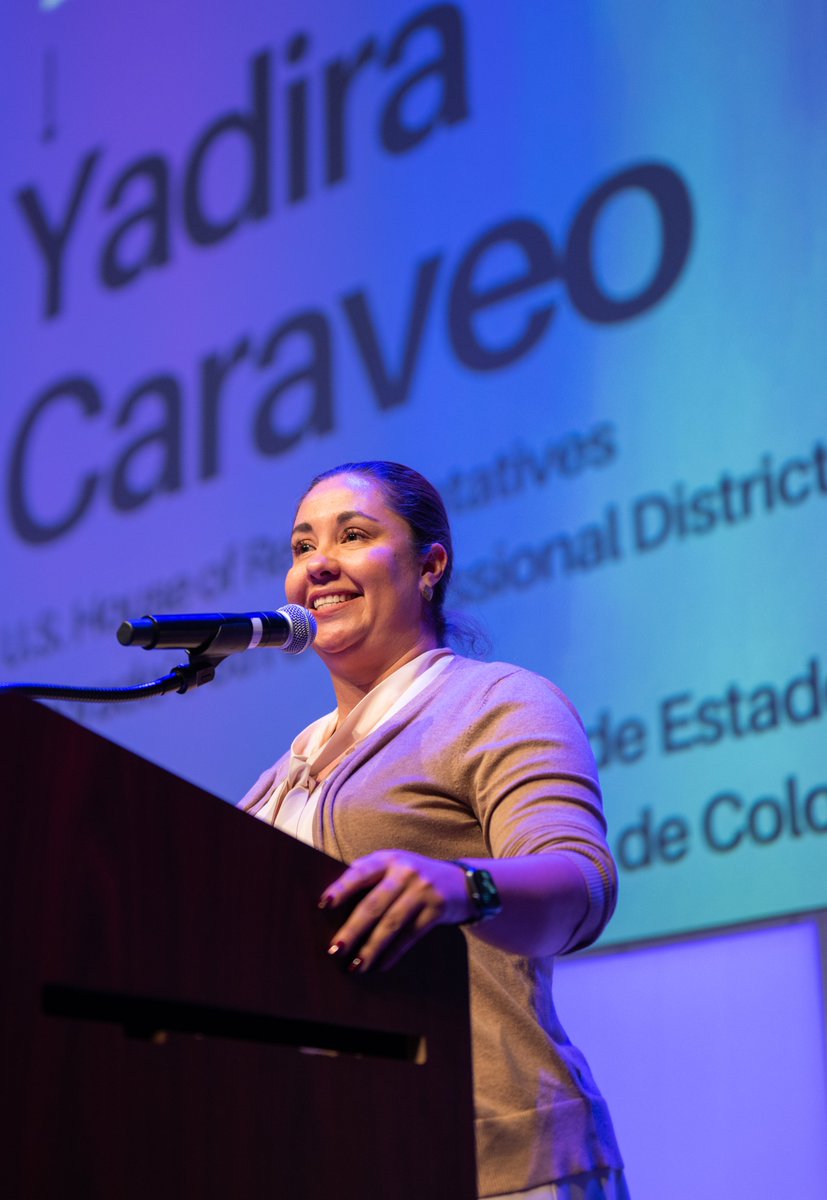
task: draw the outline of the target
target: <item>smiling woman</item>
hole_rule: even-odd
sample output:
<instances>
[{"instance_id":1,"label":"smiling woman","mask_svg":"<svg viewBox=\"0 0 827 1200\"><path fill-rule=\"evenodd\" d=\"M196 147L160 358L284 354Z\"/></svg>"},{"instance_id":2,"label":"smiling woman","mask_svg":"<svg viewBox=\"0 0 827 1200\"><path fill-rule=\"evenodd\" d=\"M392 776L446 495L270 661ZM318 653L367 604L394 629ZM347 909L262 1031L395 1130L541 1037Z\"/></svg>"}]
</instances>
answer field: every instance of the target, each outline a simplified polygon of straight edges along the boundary
<instances>
[{"instance_id":1,"label":"smiling woman","mask_svg":"<svg viewBox=\"0 0 827 1200\"><path fill-rule=\"evenodd\" d=\"M554 684L515 666L464 659L447 648L444 603L453 554L448 518L438 493L420 474L397 463L348 463L316 477L299 505L292 536L292 563L286 578L287 598L314 611L320 628L314 646L330 673L338 706L298 735L289 752L261 777L242 803L247 810L350 865L319 901L332 909L357 901L327 951L357 973L390 967L429 929L444 922L467 928L471 994L479 1196L620 1200L627 1195L610 1117L581 1054L570 1044L557 1019L551 997L553 956L587 945L598 936L614 908L617 875L607 845L596 767L580 717Z\"/></svg>"}]
</instances>

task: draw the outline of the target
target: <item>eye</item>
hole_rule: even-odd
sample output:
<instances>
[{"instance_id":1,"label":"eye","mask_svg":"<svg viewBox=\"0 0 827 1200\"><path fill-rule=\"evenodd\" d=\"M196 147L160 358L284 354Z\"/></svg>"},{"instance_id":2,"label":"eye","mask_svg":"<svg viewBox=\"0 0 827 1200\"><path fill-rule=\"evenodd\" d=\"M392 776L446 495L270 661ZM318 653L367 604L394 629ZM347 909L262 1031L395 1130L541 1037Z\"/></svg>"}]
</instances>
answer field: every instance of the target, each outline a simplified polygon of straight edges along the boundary
<instances>
[{"instance_id":1,"label":"eye","mask_svg":"<svg viewBox=\"0 0 827 1200\"><path fill-rule=\"evenodd\" d=\"M346 542L350 542L366 540L366 534L360 529L353 527L348 527L343 531L342 540Z\"/></svg>"},{"instance_id":2,"label":"eye","mask_svg":"<svg viewBox=\"0 0 827 1200\"><path fill-rule=\"evenodd\" d=\"M309 552L312 548L312 543L306 539L299 539L293 543L292 548L294 557L298 557L302 554Z\"/></svg>"}]
</instances>

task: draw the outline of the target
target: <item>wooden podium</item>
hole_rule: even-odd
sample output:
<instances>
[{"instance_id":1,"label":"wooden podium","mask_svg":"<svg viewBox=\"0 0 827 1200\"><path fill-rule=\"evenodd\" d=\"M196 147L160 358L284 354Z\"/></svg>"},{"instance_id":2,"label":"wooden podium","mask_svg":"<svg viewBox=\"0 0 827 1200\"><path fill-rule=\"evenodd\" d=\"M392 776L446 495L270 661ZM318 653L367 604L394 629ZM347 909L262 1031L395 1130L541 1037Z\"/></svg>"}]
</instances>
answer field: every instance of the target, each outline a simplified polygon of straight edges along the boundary
<instances>
[{"instance_id":1,"label":"wooden podium","mask_svg":"<svg viewBox=\"0 0 827 1200\"><path fill-rule=\"evenodd\" d=\"M0 1058L0 1195L15 1200L181 1200L187 1198L302 1200L471 1200L476 1197L465 942L458 930L438 929L387 975L350 976L324 952L337 918L316 908L317 897L341 865L40 705L7 694L0 697L3 777L0 841L0 955L4 974Z\"/></svg>"}]
</instances>

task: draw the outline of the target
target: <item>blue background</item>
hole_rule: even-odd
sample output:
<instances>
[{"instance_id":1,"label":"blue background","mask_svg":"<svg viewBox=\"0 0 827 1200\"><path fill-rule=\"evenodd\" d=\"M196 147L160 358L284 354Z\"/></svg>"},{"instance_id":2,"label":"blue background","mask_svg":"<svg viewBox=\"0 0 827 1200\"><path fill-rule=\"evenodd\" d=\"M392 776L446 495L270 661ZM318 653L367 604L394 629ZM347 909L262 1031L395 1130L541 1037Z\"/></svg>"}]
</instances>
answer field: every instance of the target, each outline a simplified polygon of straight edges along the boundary
<instances>
[{"instance_id":1,"label":"blue background","mask_svg":"<svg viewBox=\"0 0 827 1200\"><path fill-rule=\"evenodd\" d=\"M428 6L405 3L200 5L69 0L52 11L20 6L4 17L0 93L5 120L2 172L2 459L0 662L5 678L121 684L162 674L177 657L121 649L114 638L119 621L145 612L268 609L282 603L288 532L296 501L313 473L354 456L406 460L444 488L457 545L455 604L489 628L494 655L551 676L572 696L591 731L635 720L643 748L626 763L596 735L613 846L621 859L622 903L603 944L626 943L819 909L827 901L824 619L824 498L812 457L825 436L825 30L821 3L529 3ZM333 704L320 664L263 651L227 661L210 689L133 708L65 711L228 799L236 799L303 725ZM644 164L659 164L682 184L692 214L689 253L658 302L613 323L589 319L574 301L585 266L566 252L578 214L602 184ZM185 222L185 173L199 136L224 115L251 112L253 59L269 61L268 210L209 247L194 244ZM529 221L556 269L471 318L474 335L488 349L508 349L538 311L549 319L528 350L484 371L460 360L449 326L458 266L492 228ZM646 190L626 187L600 208L590 252L594 285L617 306L647 291L663 251L664 222ZM795 721L670 753L663 746L662 702L686 693L682 713L731 689L785 688L814 670L817 690L799 684ZM65 534L34 545L13 524L11 464L26 416L46 390L75 375L95 385L101 412L86 416L71 399L49 407L26 444L25 503L34 521L48 527L67 514L88 471L101 476L87 511ZM287 322L312 311L330 334L330 428L311 427L317 395L306 382L285 388L270 415L292 447L268 456L255 443L256 418L269 388L310 363L307 337L284 335L274 362L261 363L268 339ZM752 515L713 528L680 538L674 514L654 532L678 486L688 495L763 472L774 480L792 459L802 502L768 504L755 483ZM418 271L438 258L408 386L383 410L348 319L345 298L361 293L389 374L400 373ZM250 195L251 145L236 131L215 140L204 164L200 202L216 222L242 212ZM86 155L100 152L65 241L61 312L45 313L45 263L20 196L34 188L47 222L60 226ZM324 77L332 60L349 60L371 38L374 52L347 95L345 178L326 180ZM178 487L163 490L162 399L149 394L117 425L129 392L159 373L175 378L181 426ZM239 353L218 402L215 474L201 479L205 362ZM299 86L308 103L306 196L290 200L287 109ZM501 240L472 273L479 290L527 271L525 250ZM430 76L409 87L399 120L420 136L404 153L388 152L380 124L397 89L430 64ZM148 496L128 512L110 500L116 462L140 437L156 434L128 465L129 487ZM136 276L119 288L102 284L100 260L119 225L136 218L115 249ZM155 193L145 167L115 192L126 169L149 156L162 159L169 195ZM160 226L138 213L164 200L168 261L147 263ZM440 70L439 12L462 36L451 65ZM580 535L581 568L566 571L549 541ZM651 549L635 544L634 508L647 496ZM383 62L395 36L419 13L423 28L403 40L400 62ZM704 811L720 795L714 827L723 851L703 838ZM610 511L617 528L614 554L595 538ZM297 62L287 60L297 34L308 35ZM794 816L787 807L792 778L799 796Z\"/></svg>"}]
</instances>

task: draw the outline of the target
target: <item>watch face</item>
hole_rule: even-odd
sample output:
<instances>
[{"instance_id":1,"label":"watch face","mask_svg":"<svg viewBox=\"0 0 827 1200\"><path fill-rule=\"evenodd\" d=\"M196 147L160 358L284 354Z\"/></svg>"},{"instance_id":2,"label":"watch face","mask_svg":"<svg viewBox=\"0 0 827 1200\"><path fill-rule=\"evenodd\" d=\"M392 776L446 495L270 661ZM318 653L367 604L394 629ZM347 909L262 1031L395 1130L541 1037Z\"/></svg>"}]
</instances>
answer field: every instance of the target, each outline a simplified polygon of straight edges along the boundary
<instances>
[{"instance_id":1,"label":"watch face","mask_svg":"<svg viewBox=\"0 0 827 1200\"><path fill-rule=\"evenodd\" d=\"M483 868L475 868L460 860L454 860L454 864L462 868L465 874L469 895L475 908L475 914L462 924L472 924L494 916L502 911L502 903L495 883L489 871Z\"/></svg>"},{"instance_id":2,"label":"watch face","mask_svg":"<svg viewBox=\"0 0 827 1200\"><path fill-rule=\"evenodd\" d=\"M481 920L498 914L503 908L497 888L491 875L486 869L474 868L467 873L469 891L477 909L477 919Z\"/></svg>"},{"instance_id":3,"label":"watch face","mask_svg":"<svg viewBox=\"0 0 827 1200\"><path fill-rule=\"evenodd\" d=\"M495 884L490 874L487 870L482 869L476 872L478 878L477 883L479 891L481 908L485 916L493 916L500 912L502 908L500 897Z\"/></svg>"}]
</instances>

